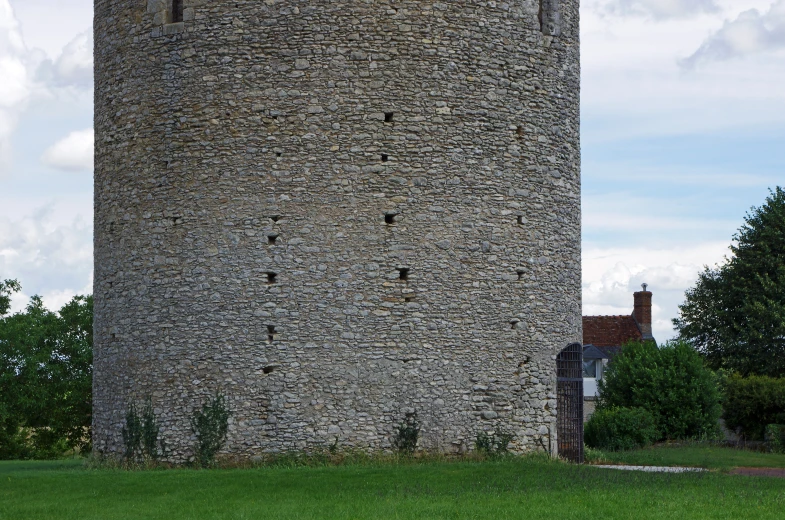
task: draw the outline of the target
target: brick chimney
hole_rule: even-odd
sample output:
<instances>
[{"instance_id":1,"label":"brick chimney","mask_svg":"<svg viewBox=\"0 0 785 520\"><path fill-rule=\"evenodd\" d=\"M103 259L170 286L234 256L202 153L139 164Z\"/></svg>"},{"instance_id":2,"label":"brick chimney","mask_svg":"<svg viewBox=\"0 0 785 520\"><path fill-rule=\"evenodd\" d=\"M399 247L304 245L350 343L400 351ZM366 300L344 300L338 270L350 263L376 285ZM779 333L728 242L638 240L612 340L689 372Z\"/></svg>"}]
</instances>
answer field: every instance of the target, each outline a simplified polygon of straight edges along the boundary
<instances>
[{"instance_id":1,"label":"brick chimney","mask_svg":"<svg viewBox=\"0 0 785 520\"><path fill-rule=\"evenodd\" d=\"M643 340L653 340L652 327L652 317L651 313L652 303L652 293L647 290L647 283L642 284L643 291L634 292L634 307L633 316L641 332Z\"/></svg>"}]
</instances>

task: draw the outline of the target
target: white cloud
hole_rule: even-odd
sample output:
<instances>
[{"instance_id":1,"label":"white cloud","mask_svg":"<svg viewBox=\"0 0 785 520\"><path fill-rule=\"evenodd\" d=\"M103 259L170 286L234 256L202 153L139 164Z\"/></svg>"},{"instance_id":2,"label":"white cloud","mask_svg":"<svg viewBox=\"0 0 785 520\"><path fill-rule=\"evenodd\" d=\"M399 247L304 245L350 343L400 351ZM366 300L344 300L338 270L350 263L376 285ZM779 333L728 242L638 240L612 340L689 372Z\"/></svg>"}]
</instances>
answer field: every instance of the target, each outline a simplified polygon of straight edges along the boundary
<instances>
[{"instance_id":1,"label":"white cloud","mask_svg":"<svg viewBox=\"0 0 785 520\"><path fill-rule=\"evenodd\" d=\"M700 187L710 185L714 187L733 188L744 188L777 185L782 179L775 175L751 172L747 173L718 171L717 165L705 166L666 166L643 164L638 160L613 160L604 162L598 161L583 161L582 166L582 173L585 180L589 175L593 181L601 180L606 181L629 182L633 171L636 183L647 182L673 186L688 187L695 186Z\"/></svg>"},{"instance_id":2,"label":"white cloud","mask_svg":"<svg viewBox=\"0 0 785 520\"><path fill-rule=\"evenodd\" d=\"M62 139L47 149L43 154L42 161L46 164L54 168L67 171L92 171L93 167L94 133L94 129L87 129L85 130L72 132Z\"/></svg>"},{"instance_id":3,"label":"white cloud","mask_svg":"<svg viewBox=\"0 0 785 520\"><path fill-rule=\"evenodd\" d=\"M20 115L24 110L32 92L28 53L24 45L17 21L12 8L7 0L0 0L0 174L5 170L9 162L11 153L10 144L10 138L17 124Z\"/></svg>"},{"instance_id":4,"label":"white cloud","mask_svg":"<svg viewBox=\"0 0 785 520\"><path fill-rule=\"evenodd\" d=\"M724 256L729 253L727 242L706 242L687 247L653 248L642 247L628 248L603 248L588 246L583 249L583 315L630 315L633 309L633 292L638 291L642 283L649 283L649 290L653 292L653 328L655 339L662 341L672 338L675 334L670 320L678 315L678 305L684 301L684 292L694 284L704 265L712 266L723 261Z\"/></svg>"},{"instance_id":5,"label":"white cloud","mask_svg":"<svg viewBox=\"0 0 785 520\"><path fill-rule=\"evenodd\" d=\"M93 273L91 270L87 282L83 285L75 289L70 288L50 290L45 290L41 295L44 305L51 310L56 311L60 309L72 299L75 295L89 295L93 293Z\"/></svg>"},{"instance_id":6,"label":"white cloud","mask_svg":"<svg viewBox=\"0 0 785 520\"><path fill-rule=\"evenodd\" d=\"M785 69L782 65L785 53L752 55L731 65L721 64L689 71L679 66L679 59L694 53L708 36L716 32L722 25L724 15L708 13L691 19L675 18L653 23L648 18L603 16L589 4L581 5L581 109L585 132L582 136L582 144L589 147L596 143L626 140L638 137L666 136L723 132L731 129L748 133L764 126L780 126L785 108ZM753 7L767 9L772 0L722 0L721 5L725 12L736 12Z\"/></svg>"},{"instance_id":7,"label":"white cloud","mask_svg":"<svg viewBox=\"0 0 785 520\"><path fill-rule=\"evenodd\" d=\"M79 290L70 289L54 290L48 290L44 289L38 296L40 296L45 307L52 311L58 311L75 296L92 294L92 275L90 276L90 282ZM12 314L23 311L29 305L32 294L27 294L23 287L23 291L16 293L11 296L11 305L8 314Z\"/></svg>"},{"instance_id":8,"label":"white cloud","mask_svg":"<svg viewBox=\"0 0 785 520\"><path fill-rule=\"evenodd\" d=\"M603 6L605 11L624 16L649 16L658 20L691 17L703 13L715 13L721 9L715 0L613 0Z\"/></svg>"},{"instance_id":9,"label":"white cloud","mask_svg":"<svg viewBox=\"0 0 785 520\"><path fill-rule=\"evenodd\" d=\"M736 223L732 221L718 221L709 219L693 218L687 218L678 215L662 216L652 213L642 213L636 214L618 206L608 211L601 211L597 210L585 211L582 221L583 229L597 231L639 231L644 230L650 234L666 232L680 232L683 236L686 232L707 231L714 231L718 229L732 229Z\"/></svg>"},{"instance_id":10,"label":"white cloud","mask_svg":"<svg viewBox=\"0 0 785 520\"><path fill-rule=\"evenodd\" d=\"M765 14L756 9L751 9L740 13L735 20L725 22L722 28L710 35L693 54L679 62L682 67L690 69L703 62L716 61L721 61L774 50L785 49L785 0L776 0Z\"/></svg>"},{"instance_id":11,"label":"white cloud","mask_svg":"<svg viewBox=\"0 0 785 520\"><path fill-rule=\"evenodd\" d=\"M91 26L93 18L93 0L10 0L21 29L22 35L28 48L41 48L48 56L57 56L62 50L65 45L73 39L75 33L86 30Z\"/></svg>"},{"instance_id":12,"label":"white cloud","mask_svg":"<svg viewBox=\"0 0 785 520\"><path fill-rule=\"evenodd\" d=\"M0 178L9 172L11 161L11 140L20 120L34 100L52 99L58 97L55 93L56 89L64 87L76 87L84 91L92 86L92 33L89 31L79 35L63 48L58 58L54 61L47 59L43 51L30 49L26 46L15 11L9 0L0 0ZM77 167L71 162L70 168Z\"/></svg>"},{"instance_id":13,"label":"white cloud","mask_svg":"<svg viewBox=\"0 0 785 520\"><path fill-rule=\"evenodd\" d=\"M41 294L48 308L56 310L73 295L91 292L92 268L92 223L81 217L76 217L69 221L63 218L63 209L50 204L30 214L16 218L0 216L0 279L17 278L25 291L14 298L14 311L25 307L31 294Z\"/></svg>"},{"instance_id":14,"label":"white cloud","mask_svg":"<svg viewBox=\"0 0 785 520\"><path fill-rule=\"evenodd\" d=\"M88 89L92 87L93 81L93 41L92 30L79 34L64 47L56 60L43 60L37 72L37 78L49 85L56 87L74 87Z\"/></svg>"},{"instance_id":15,"label":"white cloud","mask_svg":"<svg viewBox=\"0 0 785 520\"><path fill-rule=\"evenodd\" d=\"M725 219L712 216L710 210L695 211L695 208L701 208L701 193L681 193L676 190L672 192L649 195L631 189L627 191L609 190L598 192L584 192L582 196L582 226L584 234L591 233L602 234L618 242L617 232L631 232L638 236L636 243L645 242L672 243L675 236L683 240L701 236L705 241L707 232L713 237L721 236L730 237L737 228L739 221L737 216ZM637 182L637 178L633 172L628 177L627 182ZM628 238L623 241L629 245Z\"/></svg>"}]
</instances>

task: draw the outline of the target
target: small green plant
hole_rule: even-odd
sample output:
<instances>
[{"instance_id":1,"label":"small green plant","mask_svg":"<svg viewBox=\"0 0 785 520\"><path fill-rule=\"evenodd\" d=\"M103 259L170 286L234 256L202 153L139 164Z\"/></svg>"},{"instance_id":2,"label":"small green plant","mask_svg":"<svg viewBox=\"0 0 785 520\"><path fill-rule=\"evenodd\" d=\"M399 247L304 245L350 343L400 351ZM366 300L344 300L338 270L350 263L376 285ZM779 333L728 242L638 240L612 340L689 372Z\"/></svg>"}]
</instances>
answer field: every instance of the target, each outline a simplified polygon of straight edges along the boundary
<instances>
[{"instance_id":1,"label":"small green plant","mask_svg":"<svg viewBox=\"0 0 785 520\"><path fill-rule=\"evenodd\" d=\"M160 428L154 415L150 399L147 399L140 415L135 404L131 404L126 415L126 423L122 430L122 434L124 446L124 459L128 462L157 461L163 453L163 441L159 440Z\"/></svg>"},{"instance_id":2,"label":"small green plant","mask_svg":"<svg viewBox=\"0 0 785 520\"><path fill-rule=\"evenodd\" d=\"M409 455L413 454L417 446L420 430L420 425L418 421L416 412L406 413L404 421L398 427L392 445L400 454Z\"/></svg>"},{"instance_id":3,"label":"small green plant","mask_svg":"<svg viewBox=\"0 0 785 520\"><path fill-rule=\"evenodd\" d=\"M509 443L513 440L514 436L512 433L503 431L497 428L494 433L495 447L496 453L503 454L508 452Z\"/></svg>"},{"instance_id":4,"label":"small green plant","mask_svg":"<svg viewBox=\"0 0 785 520\"><path fill-rule=\"evenodd\" d=\"M475 441L475 450L479 453L494 457L503 455L508 453L509 444L515 436L512 433L506 432L497 427L490 435L485 432L478 432Z\"/></svg>"},{"instance_id":5,"label":"small green plant","mask_svg":"<svg viewBox=\"0 0 785 520\"><path fill-rule=\"evenodd\" d=\"M584 454L585 462L590 463L595 463L595 464L608 462L607 456L603 451L584 445Z\"/></svg>"},{"instance_id":6,"label":"small green plant","mask_svg":"<svg viewBox=\"0 0 785 520\"><path fill-rule=\"evenodd\" d=\"M137 410L135 403L132 402L126 414L125 426L121 430L124 447L124 459L129 462L134 462L141 459L142 422Z\"/></svg>"},{"instance_id":7,"label":"small green plant","mask_svg":"<svg viewBox=\"0 0 785 520\"><path fill-rule=\"evenodd\" d=\"M785 453L785 424L769 424L766 429L766 433L765 437L770 450L779 453Z\"/></svg>"},{"instance_id":8,"label":"small green plant","mask_svg":"<svg viewBox=\"0 0 785 520\"><path fill-rule=\"evenodd\" d=\"M145 458L156 461L163 455L164 449L163 439L159 439L160 432L160 428L154 415L151 402L148 398L143 409L141 419L141 447Z\"/></svg>"},{"instance_id":9,"label":"small green plant","mask_svg":"<svg viewBox=\"0 0 785 520\"><path fill-rule=\"evenodd\" d=\"M208 467L214 463L216 455L226 440L228 429L228 420L231 415L227 408L225 398L222 394L218 393L204 404L201 410L195 411L191 419L191 425L197 439L195 454L196 463L202 467Z\"/></svg>"},{"instance_id":10,"label":"small green plant","mask_svg":"<svg viewBox=\"0 0 785 520\"><path fill-rule=\"evenodd\" d=\"M493 444L492 435L489 435L485 432L482 431L477 433L474 444L475 450L479 453L491 453L493 448Z\"/></svg>"},{"instance_id":11,"label":"small green plant","mask_svg":"<svg viewBox=\"0 0 785 520\"><path fill-rule=\"evenodd\" d=\"M598 409L584 426L584 436L586 445L597 449L611 451L627 450L649 446L660 437L653 415L647 410L640 408L620 408Z\"/></svg>"}]
</instances>

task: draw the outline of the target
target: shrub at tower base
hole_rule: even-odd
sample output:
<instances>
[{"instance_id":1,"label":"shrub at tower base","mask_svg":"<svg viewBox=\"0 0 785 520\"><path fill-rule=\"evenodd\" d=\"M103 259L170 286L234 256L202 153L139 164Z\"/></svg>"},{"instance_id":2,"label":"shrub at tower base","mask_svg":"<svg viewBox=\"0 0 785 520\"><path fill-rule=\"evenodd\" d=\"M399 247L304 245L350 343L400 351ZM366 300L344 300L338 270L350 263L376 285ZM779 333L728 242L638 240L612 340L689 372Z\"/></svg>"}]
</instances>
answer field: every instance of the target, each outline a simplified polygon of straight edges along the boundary
<instances>
[{"instance_id":1,"label":"shrub at tower base","mask_svg":"<svg viewBox=\"0 0 785 520\"><path fill-rule=\"evenodd\" d=\"M650 446L659 436L653 415L649 412L641 408L605 408L595 412L585 426L585 442L589 447L610 451L628 450Z\"/></svg>"},{"instance_id":2,"label":"shrub at tower base","mask_svg":"<svg viewBox=\"0 0 785 520\"><path fill-rule=\"evenodd\" d=\"M718 421L721 411L717 376L705 366L702 357L685 342L668 342L659 348L653 342L631 343L625 345L620 354L613 359L599 385L600 393L599 411L617 408L642 408L652 415L661 439L680 439L715 436L718 432Z\"/></svg>"}]
</instances>

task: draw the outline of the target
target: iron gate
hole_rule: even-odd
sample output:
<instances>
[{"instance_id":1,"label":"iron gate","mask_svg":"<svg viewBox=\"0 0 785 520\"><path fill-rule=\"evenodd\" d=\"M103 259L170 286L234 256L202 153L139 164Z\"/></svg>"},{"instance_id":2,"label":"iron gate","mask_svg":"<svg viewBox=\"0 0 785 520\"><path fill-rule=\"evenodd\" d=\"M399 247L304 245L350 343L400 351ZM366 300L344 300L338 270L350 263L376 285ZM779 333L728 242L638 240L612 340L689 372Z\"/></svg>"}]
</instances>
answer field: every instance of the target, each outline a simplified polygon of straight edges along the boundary
<instances>
[{"instance_id":1,"label":"iron gate","mask_svg":"<svg viewBox=\"0 0 785 520\"><path fill-rule=\"evenodd\" d=\"M582 376L583 348L580 343L572 343L559 353L557 357L557 428L558 452L560 456L572 462L583 463L584 459L583 444L583 380Z\"/></svg>"}]
</instances>

